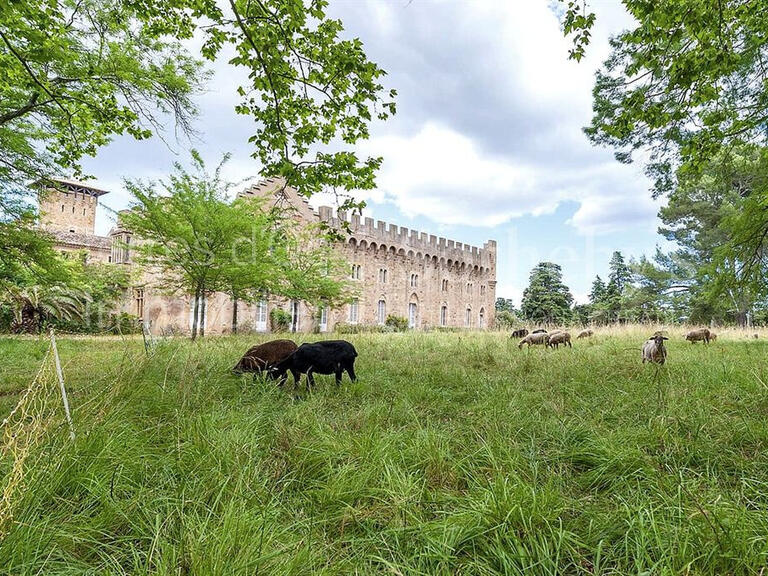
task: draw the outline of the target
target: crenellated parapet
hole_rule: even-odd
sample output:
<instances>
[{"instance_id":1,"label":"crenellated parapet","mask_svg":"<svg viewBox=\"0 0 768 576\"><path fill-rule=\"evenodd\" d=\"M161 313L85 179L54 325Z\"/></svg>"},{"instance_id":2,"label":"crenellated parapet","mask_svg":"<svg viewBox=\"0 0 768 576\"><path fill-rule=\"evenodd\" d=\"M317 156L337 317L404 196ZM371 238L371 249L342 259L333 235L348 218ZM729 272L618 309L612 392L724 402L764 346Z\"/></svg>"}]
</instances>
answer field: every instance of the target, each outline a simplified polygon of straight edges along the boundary
<instances>
[{"instance_id":1,"label":"crenellated parapet","mask_svg":"<svg viewBox=\"0 0 768 576\"><path fill-rule=\"evenodd\" d=\"M357 213L348 217L345 211L340 211L334 216L332 207L322 206L318 209L319 219L335 229L343 230L345 221L349 229L349 241L358 244L365 242L368 246L375 246L378 250L382 248L407 257L430 258L450 266L463 264L470 267L481 267L495 273L496 263L496 243L493 239L485 242L482 248L382 221L376 221L370 217L362 218Z\"/></svg>"}]
</instances>

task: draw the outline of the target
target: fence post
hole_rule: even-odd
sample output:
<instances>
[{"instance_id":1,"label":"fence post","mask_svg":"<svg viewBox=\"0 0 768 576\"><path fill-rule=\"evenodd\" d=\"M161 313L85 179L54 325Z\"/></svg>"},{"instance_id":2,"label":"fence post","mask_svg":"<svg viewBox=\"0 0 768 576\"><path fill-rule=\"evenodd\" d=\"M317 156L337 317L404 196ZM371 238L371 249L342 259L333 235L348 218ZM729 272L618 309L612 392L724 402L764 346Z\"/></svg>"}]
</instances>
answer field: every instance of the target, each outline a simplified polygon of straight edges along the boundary
<instances>
[{"instance_id":1,"label":"fence post","mask_svg":"<svg viewBox=\"0 0 768 576\"><path fill-rule=\"evenodd\" d=\"M51 345L54 357L55 364L63 402L67 421L68 423L71 441L75 439L75 434L68 401L60 360L57 350L56 342L53 328L51 328L50 333Z\"/></svg>"}]
</instances>

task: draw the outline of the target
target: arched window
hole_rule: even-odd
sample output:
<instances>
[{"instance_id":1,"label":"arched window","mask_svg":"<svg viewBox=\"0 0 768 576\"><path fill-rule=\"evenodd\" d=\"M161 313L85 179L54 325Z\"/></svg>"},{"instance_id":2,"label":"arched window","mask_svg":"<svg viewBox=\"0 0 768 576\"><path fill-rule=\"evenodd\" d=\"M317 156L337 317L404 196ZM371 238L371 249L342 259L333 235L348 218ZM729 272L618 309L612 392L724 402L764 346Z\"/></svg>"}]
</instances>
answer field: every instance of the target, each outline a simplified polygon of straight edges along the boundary
<instances>
[{"instance_id":1,"label":"arched window","mask_svg":"<svg viewBox=\"0 0 768 576\"><path fill-rule=\"evenodd\" d=\"M485 326L485 319L484 310L485 309L481 308L479 314L479 328L484 330Z\"/></svg>"},{"instance_id":2,"label":"arched window","mask_svg":"<svg viewBox=\"0 0 768 576\"><path fill-rule=\"evenodd\" d=\"M449 291L448 290L448 279L443 279L441 283L441 288L443 292Z\"/></svg>"},{"instance_id":3,"label":"arched window","mask_svg":"<svg viewBox=\"0 0 768 576\"><path fill-rule=\"evenodd\" d=\"M445 304L441 306L440 313L440 324L441 326L445 326L447 325L447 321L448 311L447 304L446 306Z\"/></svg>"},{"instance_id":4,"label":"arched window","mask_svg":"<svg viewBox=\"0 0 768 576\"><path fill-rule=\"evenodd\" d=\"M412 273L410 276L410 287L415 289L418 285L418 274Z\"/></svg>"},{"instance_id":5,"label":"arched window","mask_svg":"<svg viewBox=\"0 0 768 576\"><path fill-rule=\"evenodd\" d=\"M319 330L321 332L326 332L328 328L328 306L324 306L320 309Z\"/></svg>"},{"instance_id":6,"label":"arched window","mask_svg":"<svg viewBox=\"0 0 768 576\"><path fill-rule=\"evenodd\" d=\"M350 278L353 279L359 280L361 277L361 265L357 264L353 264L351 268L351 271Z\"/></svg>"},{"instance_id":7,"label":"arched window","mask_svg":"<svg viewBox=\"0 0 768 576\"><path fill-rule=\"evenodd\" d=\"M378 301L377 310L377 320L379 325L384 325L386 321L386 301L382 299Z\"/></svg>"},{"instance_id":8,"label":"arched window","mask_svg":"<svg viewBox=\"0 0 768 576\"><path fill-rule=\"evenodd\" d=\"M379 270L379 282L382 283L386 283L387 281L387 269L383 268Z\"/></svg>"},{"instance_id":9,"label":"arched window","mask_svg":"<svg viewBox=\"0 0 768 576\"><path fill-rule=\"evenodd\" d=\"M418 312L416 303L413 302L409 304L409 314L408 318L409 324L409 328L416 328L417 324L417 314Z\"/></svg>"},{"instance_id":10,"label":"arched window","mask_svg":"<svg viewBox=\"0 0 768 576\"><path fill-rule=\"evenodd\" d=\"M471 327L471 308L467 307L465 314L465 327Z\"/></svg>"}]
</instances>

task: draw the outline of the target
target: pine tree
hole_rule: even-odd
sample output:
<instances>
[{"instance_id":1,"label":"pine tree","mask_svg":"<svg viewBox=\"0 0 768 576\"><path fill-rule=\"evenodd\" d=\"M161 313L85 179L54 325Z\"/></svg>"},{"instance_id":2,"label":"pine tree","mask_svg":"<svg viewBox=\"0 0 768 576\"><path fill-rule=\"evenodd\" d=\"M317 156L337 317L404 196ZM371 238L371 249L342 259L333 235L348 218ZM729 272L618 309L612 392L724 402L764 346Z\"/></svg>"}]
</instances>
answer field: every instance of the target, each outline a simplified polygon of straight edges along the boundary
<instances>
[{"instance_id":1,"label":"pine tree","mask_svg":"<svg viewBox=\"0 0 768 576\"><path fill-rule=\"evenodd\" d=\"M571 307L573 303L573 297L568 288L562 281L562 270L559 265L549 262L541 262L533 269L530 275L529 286L524 290L521 307L524 317L532 321L546 323L561 323L571 320L572 314Z\"/></svg>"}]
</instances>

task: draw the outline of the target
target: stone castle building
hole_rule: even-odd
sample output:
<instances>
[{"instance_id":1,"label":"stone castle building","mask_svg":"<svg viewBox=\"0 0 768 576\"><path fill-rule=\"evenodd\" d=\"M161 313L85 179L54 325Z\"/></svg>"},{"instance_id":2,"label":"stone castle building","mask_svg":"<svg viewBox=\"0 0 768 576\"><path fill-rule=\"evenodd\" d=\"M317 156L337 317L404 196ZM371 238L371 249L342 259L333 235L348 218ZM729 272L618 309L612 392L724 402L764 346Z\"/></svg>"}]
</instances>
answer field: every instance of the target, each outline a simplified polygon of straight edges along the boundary
<instances>
[{"instance_id":1,"label":"stone castle building","mask_svg":"<svg viewBox=\"0 0 768 576\"><path fill-rule=\"evenodd\" d=\"M341 212L334 215L332 208L322 205L316 213L304 198L277 179L268 179L243 191L241 195L266 197L292 215L300 223L324 222L339 230L345 220L350 228L346 241L337 243L340 254L349 264L349 281L355 289L355 298L338 309L315 309L303 302L272 298L251 304L240 303L238 309L240 330L271 331L270 312L277 307L291 314L290 331L331 331L339 324L384 324L388 315L408 318L409 327L416 329L443 327L482 329L493 325L496 281L496 243L491 239L480 248L391 224ZM55 178L40 197L41 227L53 235L57 249L66 252L85 251L89 260L133 267L131 244L137 240L118 223L107 236L95 235L95 220L99 197L108 192L83 183ZM158 288L151 274L144 271L124 299L120 309L140 318L152 333L187 332L191 327L194 297L168 294ZM206 333L226 333L231 327L232 303L227 295L216 293L206 299L204 323Z\"/></svg>"}]
</instances>

